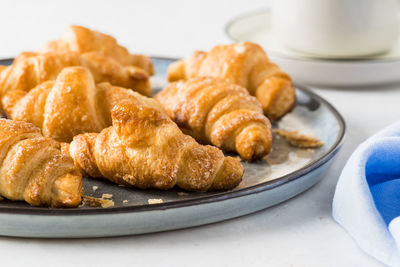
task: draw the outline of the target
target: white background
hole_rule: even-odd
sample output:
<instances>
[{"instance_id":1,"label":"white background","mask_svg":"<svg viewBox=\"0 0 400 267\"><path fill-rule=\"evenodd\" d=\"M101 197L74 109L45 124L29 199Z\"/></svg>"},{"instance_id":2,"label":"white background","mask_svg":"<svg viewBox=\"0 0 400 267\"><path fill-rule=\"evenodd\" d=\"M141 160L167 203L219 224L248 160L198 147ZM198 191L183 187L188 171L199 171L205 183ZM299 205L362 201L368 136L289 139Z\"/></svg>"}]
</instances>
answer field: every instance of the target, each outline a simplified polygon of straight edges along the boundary
<instances>
[{"instance_id":1,"label":"white background","mask_svg":"<svg viewBox=\"0 0 400 267\"><path fill-rule=\"evenodd\" d=\"M377 262L362 252L348 235L331 219L331 204L337 179L346 160L357 145L370 135L400 118L400 85L388 87L377 87L366 89L314 89L337 107L344 117L348 126L345 144L337 160L324 180L303 194L285 203L257 213L228 221L200 227L163 233L118 238L75 240L43 240L0 237L0 266L192 266L381 266ZM216 44L229 42L224 33L224 24L236 15L268 6L268 1L216 1L205 0L197 1L82 1L10 1L0 0L0 57L13 56L23 50L36 50L45 40L57 38L69 24L80 24L113 34L120 42L128 47L132 52L171 56L185 56L195 49L208 49Z\"/></svg>"}]
</instances>

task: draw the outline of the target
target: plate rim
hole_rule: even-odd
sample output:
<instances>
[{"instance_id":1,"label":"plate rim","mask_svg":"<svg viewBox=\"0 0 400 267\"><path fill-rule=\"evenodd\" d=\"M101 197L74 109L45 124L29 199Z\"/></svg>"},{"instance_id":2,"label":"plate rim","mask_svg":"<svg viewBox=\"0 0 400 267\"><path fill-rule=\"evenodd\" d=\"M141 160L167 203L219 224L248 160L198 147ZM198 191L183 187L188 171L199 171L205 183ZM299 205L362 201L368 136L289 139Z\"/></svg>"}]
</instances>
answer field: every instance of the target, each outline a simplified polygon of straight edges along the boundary
<instances>
[{"instance_id":1,"label":"plate rim","mask_svg":"<svg viewBox=\"0 0 400 267\"><path fill-rule=\"evenodd\" d=\"M98 208L85 209L73 208L65 208L61 209L41 207L23 207L19 208L11 207L0 207L0 214L38 215L61 216L95 215L106 214L112 214L129 213L171 209L204 204L236 198L254 194L265 191L270 190L298 179L322 165L335 155L342 144L345 136L346 128L346 124L342 116L335 107L322 97L315 93L306 86L294 83L296 90L299 90L323 103L334 116L338 122L339 126L339 131L338 136L331 148L318 158L310 162L299 169L274 180L268 181L255 185L240 189L236 191L227 191L209 196L203 196L193 199L188 199L155 204L146 204L122 207ZM151 56L152 59L160 60L173 61L177 60L177 58L161 56ZM14 59L12 58L0 59L0 64Z\"/></svg>"},{"instance_id":2,"label":"plate rim","mask_svg":"<svg viewBox=\"0 0 400 267\"><path fill-rule=\"evenodd\" d=\"M303 62L313 62L335 64L347 64L345 65L354 64L372 64L395 63L400 63L400 58L386 59L372 59L364 58L366 59L356 58L347 58L349 59L341 58L333 58L311 57L305 57L297 56L299 57L291 56L265 48L267 50L268 54L285 59ZM235 42L245 42L242 40L238 39L231 34L230 30L233 25L239 21L256 15L260 15L264 14L271 13L271 7L264 8L255 10L242 13L233 17L227 21L224 27L224 31L226 36L231 40Z\"/></svg>"}]
</instances>

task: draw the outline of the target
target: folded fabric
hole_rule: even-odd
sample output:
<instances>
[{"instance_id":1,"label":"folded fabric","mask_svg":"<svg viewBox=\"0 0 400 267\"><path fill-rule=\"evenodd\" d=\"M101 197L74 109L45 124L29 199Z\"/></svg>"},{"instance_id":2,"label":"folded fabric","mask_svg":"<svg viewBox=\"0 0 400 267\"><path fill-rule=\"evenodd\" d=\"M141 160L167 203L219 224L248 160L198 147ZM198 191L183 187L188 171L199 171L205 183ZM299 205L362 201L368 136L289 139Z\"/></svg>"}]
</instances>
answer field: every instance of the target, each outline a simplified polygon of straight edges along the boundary
<instances>
[{"instance_id":1,"label":"folded fabric","mask_svg":"<svg viewBox=\"0 0 400 267\"><path fill-rule=\"evenodd\" d=\"M374 135L361 144L350 157L343 170L338 182L333 202L333 218L346 229L364 251L389 266L400 266L400 150L400 121Z\"/></svg>"}]
</instances>

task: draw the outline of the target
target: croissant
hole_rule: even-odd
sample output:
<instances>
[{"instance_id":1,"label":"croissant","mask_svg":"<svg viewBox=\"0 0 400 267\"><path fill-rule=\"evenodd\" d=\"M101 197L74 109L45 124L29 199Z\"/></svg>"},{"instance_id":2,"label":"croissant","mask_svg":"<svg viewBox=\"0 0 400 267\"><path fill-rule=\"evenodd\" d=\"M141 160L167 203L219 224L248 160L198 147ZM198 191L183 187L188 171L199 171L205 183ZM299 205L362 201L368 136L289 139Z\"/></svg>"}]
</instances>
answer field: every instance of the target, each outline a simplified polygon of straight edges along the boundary
<instances>
[{"instance_id":1,"label":"croissant","mask_svg":"<svg viewBox=\"0 0 400 267\"><path fill-rule=\"evenodd\" d=\"M124 100L114 106L112 110L112 126L103 130L99 133L87 133L75 136L68 151L73 158L76 166L80 168L82 172L92 177L104 177L118 184L133 186L143 189L147 188L166 189L176 186L190 191L227 190L235 187L240 183L244 170L237 158L224 157L222 151L215 147L199 145L192 137L183 134L176 124L164 113L153 107L151 102L146 103L134 98L128 100Z\"/></svg>"},{"instance_id":2,"label":"croissant","mask_svg":"<svg viewBox=\"0 0 400 267\"><path fill-rule=\"evenodd\" d=\"M82 67L67 67L62 70L55 81L48 81L39 85L28 92L21 90L12 90L2 98L2 104L8 118L15 120L29 122L42 129L43 135L47 137L51 137L62 142L71 142L73 137L78 134L89 132L99 132L103 129L111 125L111 110L114 105L122 99L135 98L146 98L139 94L125 88L113 86L108 83L101 83L96 85L92 74L86 69ZM158 102L147 98L143 101L149 101Z\"/></svg>"},{"instance_id":3,"label":"croissant","mask_svg":"<svg viewBox=\"0 0 400 267\"><path fill-rule=\"evenodd\" d=\"M75 168L73 160L68 156L62 153L60 143L48 138L41 136L39 129L30 123L20 122L4 119L0 119L0 196L13 200L23 200L33 205L42 206L65 207L76 207L81 203L82 189L82 178L80 172Z\"/></svg>"},{"instance_id":4,"label":"croissant","mask_svg":"<svg viewBox=\"0 0 400 267\"><path fill-rule=\"evenodd\" d=\"M172 83L154 97L159 101L170 116L184 132L192 136L198 141L202 143L210 143L228 152L238 152L241 157L248 161L259 159L266 155L270 151L272 144L272 136L271 125L269 121L263 114L262 106L256 98L249 95L248 91L243 87L221 80L209 77L200 77L174 83Z\"/></svg>"},{"instance_id":5,"label":"croissant","mask_svg":"<svg viewBox=\"0 0 400 267\"><path fill-rule=\"evenodd\" d=\"M130 54L126 48L118 44L115 38L109 35L80 26L70 26L64 33L60 39L48 42L41 47L41 52L59 52L72 51L81 54L95 51L100 52L109 57L111 57L123 65L132 65L143 69L147 71L149 75L154 75L154 68L150 58L144 55Z\"/></svg>"},{"instance_id":6,"label":"croissant","mask_svg":"<svg viewBox=\"0 0 400 267\"><path fill-rule=\"evenodd\" d=\"M174 81L201 76L210 76L223 79L247 88L251 95L256 96L261 103L265 114L271 119L275 120L281 117L291 110L295 106L296 98L295 92L290 76L285 73L275 64L270 61L265 52L259 45L249 42L245 42L236 44L216 46L210 52L196 51L189 58L175 62L168 67L168 81Z\"/></svg>"},{"instance_id":7,"label":"croissant","mask_svg":"<svg viewBox=\"0 0 400 267\"><path fill-rule=\"evenodd\" d=\"M139 68L131 66L122 66L116 61L112 59L95 52L79 55L73 52L59 53L46 53L42 54L30 52L23 52L14 61L12 65L0 72L0 99L7 93L13 90L17 90L28 91L38 85L46 81L55 80L60 72L66 67L73 66L83 66L90 70L96 82L109 82L115 85L131 88L140 93L146 95L151 95L151 89L148 74L143 70Z\"/></svg>"}]
</instances>

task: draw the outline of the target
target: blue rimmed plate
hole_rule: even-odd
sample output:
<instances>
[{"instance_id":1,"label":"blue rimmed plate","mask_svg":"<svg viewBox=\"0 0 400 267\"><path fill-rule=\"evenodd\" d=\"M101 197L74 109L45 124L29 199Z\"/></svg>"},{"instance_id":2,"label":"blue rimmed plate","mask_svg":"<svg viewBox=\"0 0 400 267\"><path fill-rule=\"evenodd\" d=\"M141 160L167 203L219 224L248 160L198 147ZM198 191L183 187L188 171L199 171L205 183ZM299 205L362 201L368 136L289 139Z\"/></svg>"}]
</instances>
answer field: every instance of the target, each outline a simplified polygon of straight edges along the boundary
<instances>
[{"instance_id":1,"label":"blue rimmed plate","mask_svg":"<svg viewBox=\"0 0 400 267\"><path fill-rule=\"evenodd\" d=\"M345 126L342 116L327 101L305 88L297 86L296 90L298 102L293 112L284 117L275 127L291 130L298 130L303 133L314 135L325 143L321 148L315 150L291 148L284 139L276 138L273 151L266 159L255 163L243 163L245 170L243 181L236 189L226 192L198 193L188 193L178 189L166 191L152 190L142 190L118 186L103 180L84 178L84 189L86 195L101 197L103 193L112 194L115 206L111 208L102 208L84 207L69 209L58 209L34 207L22 202L0 201L0 235L25 237L68 238L118 236L156 232L201 225L220 221L240 216L261 210L291 198L311 187L323 177L340 147L344 136ZM151 79L156 92L166 85L166 68L174 59L162 58L153 58L157 75ZM149 199L163 199L161 204L148 204ZM13 60L1 60L0 64L9 65Z\"/></svg>"}]
</instances>

